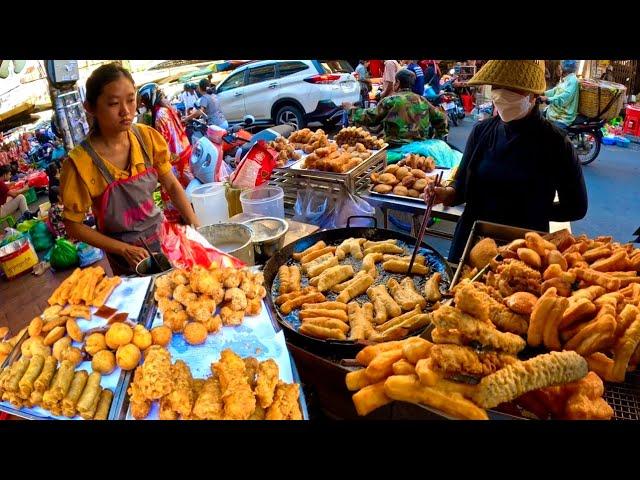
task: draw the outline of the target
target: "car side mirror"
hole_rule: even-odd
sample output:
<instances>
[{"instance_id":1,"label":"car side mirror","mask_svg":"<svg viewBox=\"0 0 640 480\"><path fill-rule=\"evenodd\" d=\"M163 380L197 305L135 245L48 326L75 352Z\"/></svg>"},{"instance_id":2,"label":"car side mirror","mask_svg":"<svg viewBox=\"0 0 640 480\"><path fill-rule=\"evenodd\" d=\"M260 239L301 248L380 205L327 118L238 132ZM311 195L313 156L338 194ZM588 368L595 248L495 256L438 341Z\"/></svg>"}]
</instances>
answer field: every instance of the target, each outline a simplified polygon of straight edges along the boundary
<instances>
[{"instance_id":1,"label":"car side mirror","mask_svg":"<svg viewBox=\"0 0 640 480\"><path fill-rule=\"evenodd\" d=\"M243 122L245 126L249 126L253 124L255 121L255 117L251 115L246 115L243 120Z\"/></svg>"}]
</instances>

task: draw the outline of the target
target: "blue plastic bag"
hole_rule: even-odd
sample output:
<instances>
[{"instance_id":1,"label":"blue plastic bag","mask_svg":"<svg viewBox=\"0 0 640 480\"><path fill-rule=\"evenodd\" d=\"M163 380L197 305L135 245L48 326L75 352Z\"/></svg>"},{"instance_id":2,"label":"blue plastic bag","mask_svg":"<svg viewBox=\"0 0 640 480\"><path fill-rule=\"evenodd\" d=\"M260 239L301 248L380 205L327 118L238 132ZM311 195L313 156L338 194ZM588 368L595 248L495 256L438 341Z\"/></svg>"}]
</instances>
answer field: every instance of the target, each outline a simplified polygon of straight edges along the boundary
<instances>
[{"instance_id":1,"label":"blue plastic bag","mask_svg":"<svg viewBox=\"0 0 640 480\"><path fill-rule=\"evenodd\" d=\"M102 250L98 248L89 245L83 242L79 242L76 246L79 259L79 265L83 268L87 266L97 262L104 258L104 254Z\"/></svg>"},{"instance_id":2,"label":"blue plastic bag","mask_svg":"<svg viewBox=\"0 0 640 480\"><path fill-rule=\"evenodd\" d=\"M388 154L387 163L395 163L409 154L417 154L426 157L430 156L434 158L437 167L453 169L460 164L463 154L453 149L445 141L434 139L414 142L400 147L388 150Z\"/></svg>"}]
</instances>

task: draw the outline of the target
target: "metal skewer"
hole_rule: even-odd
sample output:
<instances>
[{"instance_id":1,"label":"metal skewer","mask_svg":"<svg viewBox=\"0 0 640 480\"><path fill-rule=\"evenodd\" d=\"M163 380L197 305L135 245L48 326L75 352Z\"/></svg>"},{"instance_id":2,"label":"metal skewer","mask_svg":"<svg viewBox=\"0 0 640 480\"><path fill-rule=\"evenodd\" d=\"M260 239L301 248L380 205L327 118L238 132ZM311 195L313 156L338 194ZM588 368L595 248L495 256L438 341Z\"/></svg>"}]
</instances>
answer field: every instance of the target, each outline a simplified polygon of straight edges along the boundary
<instances>
[{"instance_id":1,"label":"metal skewer","mask_svg":"<svg viewBox=\"0 0 640 480\"><path fill-rule=\"evenodd\" d=\"M431 217L431 212L435 199L435 187L440 186L443 174L441 171L436 178L436 182L428 187L428 192L425 192L425 200L427 200L427 207L417 238L409 265L407 274L411 275L413 265L418 251L422 242L426 228ZM428 194L428 200L426 199Z\"/></svg>"}]
</instances>

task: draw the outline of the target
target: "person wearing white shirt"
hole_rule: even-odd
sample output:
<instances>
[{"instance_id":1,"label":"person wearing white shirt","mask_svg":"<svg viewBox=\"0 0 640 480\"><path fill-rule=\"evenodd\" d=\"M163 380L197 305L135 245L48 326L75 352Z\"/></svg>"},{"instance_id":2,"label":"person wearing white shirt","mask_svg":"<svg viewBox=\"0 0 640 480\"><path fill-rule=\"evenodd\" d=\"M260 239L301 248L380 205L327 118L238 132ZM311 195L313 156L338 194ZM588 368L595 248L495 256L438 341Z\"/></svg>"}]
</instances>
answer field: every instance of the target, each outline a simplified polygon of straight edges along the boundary
<instances>
[{"instance_id":1,"label":"person wearing white shirt","mask_svg":"<svg viewBox=\"0 0 640 480\"><path fill-rule=\"evenodd\" d=\"M188 115L192 109L197 107L198 97L195 92L195 85L191 83L186 83L184 87L184 91L179 96L180 101L184 104L185 110L185 115Z\"/></svg>"}]
</instances>

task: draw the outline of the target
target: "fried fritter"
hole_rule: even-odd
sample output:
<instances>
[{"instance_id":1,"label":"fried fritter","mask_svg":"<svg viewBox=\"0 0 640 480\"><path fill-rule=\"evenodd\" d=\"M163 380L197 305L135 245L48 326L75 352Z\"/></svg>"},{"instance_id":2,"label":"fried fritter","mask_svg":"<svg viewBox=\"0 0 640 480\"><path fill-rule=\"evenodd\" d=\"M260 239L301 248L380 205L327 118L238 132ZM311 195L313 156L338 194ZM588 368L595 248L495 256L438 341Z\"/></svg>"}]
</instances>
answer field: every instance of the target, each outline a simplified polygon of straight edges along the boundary
<instances>
[{"instance_id":1,"label":"fried fritter","mask_svg":"<svg viewBox=\"0 0 640 480\"><path fill-rule=\"evenodd\" d=\"M140 384L141 391L147 400L157 400L171 392L172 386L171 359L170 353L162 347L153 344L147 351L144 362L141 368L142 372Z\"/></svg>"},{"instance_id":2,"label":"fried fritter","mask_svg":"<svg viewBox=\"0 0 640 480\"><path fill-rule=\"evenodd\" d=\"M277 364L273 359L269 359L260 363L257 374L257 383L255 389L255 394L260 406L266 409L272 405L275 391L279 378L279 369Z\"/></svg>"},{"instance_id":3,"label":"fried fritter","mask_svg":"<svg viewBox=\"0 0 640 480\"><path fill-rule=\"evenodd\" d=\"M491 351L480 353L469 347L454 345L443 345L437 344L432 346L430 353L430 357L432 361L432 366L437 370L450 375L456 375L458 374L476 376L486 376L500 369L517 361L515 356Z\"/></svg>"},{"instance_id":4,"label":"fried fritter","mask_svg":"<svg viewBox=\"0 0 640 480\"><path fill-rule=\"evenodd\" d=\"M206 380L202 386L199 394L195 402L192 412L192 417L202 420L222 420L224 412L223 409L222 392L219 379L216 377L211 377Z\"/></svg>"},{"instance_id":5,"label":"fried fritter","mask_svg":"<svg viewBox=\"0 0 640 480\"><path fill-rule=\"evenodd\" d=\"M212 369L218 376L220 383L224 405L224 418L232 420L247 420L255 409L256 401L250 386L247 381L244 362L239 356L229 349L222 350L220 361L212 365Z\"/></svg>"},{"instance_id":6,"label":"fried fritter","mask_svg":"<svg viewBox=\"0 0 640 480\"><path fill-rule=\"evenodd\" d=\"M190 369L184 361L179 360L171 367L172 385L172 389L166 398L169 404L170 408L181 416L186 417L190 415L194 404L193 389L193 378Z\"/></svg>"},{"instance_id":7,"label":"fried fritter","mask_svg":"<svg viewBox=\"0 0 640 480\"><path fill-rule=\"evenodd\" d=\"M274 401L267 410L265 417L266 420L302 420L302 413L301 413L298 400L299 396L299 384L287 384L281 381L277 385L274 395Z\"/></svg>"}]
</instances>

